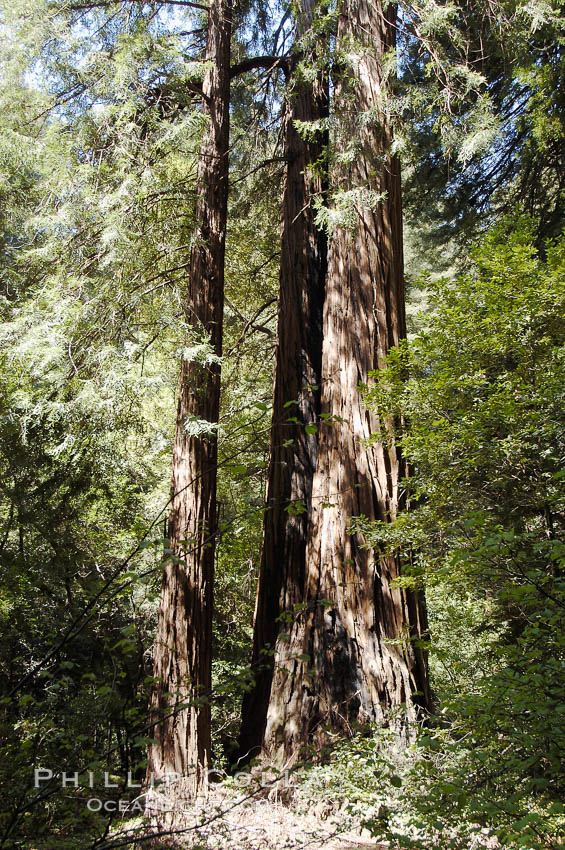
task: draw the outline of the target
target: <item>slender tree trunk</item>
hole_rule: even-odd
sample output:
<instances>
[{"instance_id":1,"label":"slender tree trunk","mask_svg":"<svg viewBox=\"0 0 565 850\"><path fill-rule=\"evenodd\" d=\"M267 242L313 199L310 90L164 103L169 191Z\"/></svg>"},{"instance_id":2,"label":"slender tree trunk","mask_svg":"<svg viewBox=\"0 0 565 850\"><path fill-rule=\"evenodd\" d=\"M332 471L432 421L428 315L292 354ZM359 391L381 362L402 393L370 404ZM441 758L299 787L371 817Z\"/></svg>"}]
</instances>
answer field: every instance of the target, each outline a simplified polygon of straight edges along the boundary
<instances>
[{"instance_id":1,"label":"slender tree trunk","mask_svg":"<svg viewBox=\"0 0 565 850\"><path fill-rule=\"evenodd\" d=\"M174 452L172 483L173 495L169 524L169 536L173 559L165 566L155 648L154 675L157 681L152 702L154 720L158 720L149 753L149 769L157 779L173 773L185 777L172 792L188 796L206 791L210 754L210 710L213 579L216 525L217 424L219 412L224 286L224 269L228 184L230 40L232 0L211 0L209 9L206 60L210 64L203 81L203 109L211 119L201 144L198 169L198 196L196 206L197 241L191 252L187 312L194 340L209 341L209 355L182 361Z\"/></svg>"},{"instance_id":2,"label":"slender tree trunk","mask_svg":"<svg viewBox=\"0 0 565 850\"><path fill-rule=\"evenodd\" d=\"M290 83L284 121L286 169L281 212L281 257L273 409L263 546L255 611L252 668L255 684L243 701L240 753L242 757L255 754L261 747L266 720L273 669L273 652L278 633L288 627L277 618L303 600L306 542L317 447L315 428L320 410L320 389L322 346L322 317L327 255L326 237L314 222L313 198L324 190L319 164L325 154L326 132L322 129L306 140L299 134L294 121L310 122L325 118L328 107L327 87L320 78L313 85L295 77ZM304 33L311 24L314 0L302 0L297 26L298 35Z\"/></svg>"},{"instance_id":3,"label":"slender tree trunk","mask_svg":"<svg viewBox=\"0 0 565 850\"><path fill-rule=\"evenodd\" d=\"M426 629L424 606L414 591L392 586L402 567L398 560L366 547L363 535L349 531L351 517L362 515L371 520L393 520L402 504L400 481L406 470L397 446L364 442L379 429L374 415L364 408L358 387L375 370L383 368L386 352L405 335L402 241L402 216L399 161L390 154L391 135L383 108L381 81L383 52L394 43L394 26L385 19L379 0L343 0L338 25L337 49L351 54L352 42L360 60L355 68L343 68L336 84L335 113L339 122L335 144L339 155L351 151L351 157L335 156L332 190L348 191L350 222L337 227L330 242L323 325L322 418L312 493L312 514L306 558L304 609L295 619L288 641L278 641L264 746L276 761L295 759L302 745L322 745L327 741L326 728L348 735L359 722L387 722L388 710L405 705L406 718L414 719L417 705L428 700L426 658L411 641Z\"/></svg>"}]
</instances>

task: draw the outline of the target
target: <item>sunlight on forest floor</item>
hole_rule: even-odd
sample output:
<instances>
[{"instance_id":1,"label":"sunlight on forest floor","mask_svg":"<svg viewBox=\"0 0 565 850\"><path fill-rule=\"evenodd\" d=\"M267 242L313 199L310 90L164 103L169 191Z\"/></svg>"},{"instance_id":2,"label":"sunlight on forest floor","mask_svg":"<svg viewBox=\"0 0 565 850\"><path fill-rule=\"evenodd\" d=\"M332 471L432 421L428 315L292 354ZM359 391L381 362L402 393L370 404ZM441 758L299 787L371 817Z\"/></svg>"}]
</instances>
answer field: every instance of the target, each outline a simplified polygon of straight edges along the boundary
<instances>
[{"instance_id":1,"label":"sunlight on forest floor","mask_svg":"<svg viewBox=\"0 0 565 850\"><path fill-rule=\"evenodd\" d=\"M151 847L158 850L187 847L202 850L223 850L231 847L240 850L299 850L304 847L310 850L345 850L349 848L366 848L370 850L387 850L388 844L376 843L354 818L342 807L328 812L328 803L315 805L308 812L298 811L291 801L282 801L274 790L264 797L246 795L218 786L211 793L206 802L195 806L181 819L161 827L162 837L156 838ZM116 832L114 837L127 834L133 827L131 820L124 829ZM148 821L143 825L138 821L139 836L147 834Z\"/></svg>"},{"instance_id":2,"label":"sunlight on forest floor","mask_svg":"<svg viewBox=\"0 0 565 850\"><path fill-rule=\"evenodd\" d=\"M132 843L128 848L138 846L138 841L133 838L144 838L143 846L156 850L180 850L185 847L194 850L291 850L374 850L393 850L391 843L376 841L362 825L360 817L350 814L348 801L333 805L327 800L305 809L300 793L282 799L274 789L267 793L241 796L241 792L225 786L216 786L211 792L206 802L195 805L186 815L160 827L148 820L129 821L122 830L117 830L111 838L119 840L127 835L132 836ZM476 850L494 850L501 847L496 839L485 836L480 839L471 840L469 846ZM150 831L155 831L155 839L148 844L147 837ZM437 846L432 841L428 850L434 850Z\"/></svg>"}]
</instances>

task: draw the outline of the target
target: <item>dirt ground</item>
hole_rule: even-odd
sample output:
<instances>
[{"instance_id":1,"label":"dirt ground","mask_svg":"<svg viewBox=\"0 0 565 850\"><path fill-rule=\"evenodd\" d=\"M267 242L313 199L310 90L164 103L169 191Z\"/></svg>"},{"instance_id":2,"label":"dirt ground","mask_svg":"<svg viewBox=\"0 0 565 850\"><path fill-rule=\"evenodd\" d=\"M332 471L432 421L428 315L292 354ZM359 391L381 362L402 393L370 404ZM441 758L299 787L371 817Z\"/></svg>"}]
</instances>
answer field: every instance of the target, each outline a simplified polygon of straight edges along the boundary
<instances>
[{"instance_id":1,"label":"dirt ground","mask_svg":"<svg viewBox=\"0 0 565 850\"><path fill-rule=\"evenodd\" d=\"M150 819L151 829L161 833L161 837L153 842L154 848L192 848L200 850L302 850L388 850L387 845L374 842L367 833L344 812L329 813L314 805L309 811L297 811L278 795L276 789L266 793L243 793L217 786L205 801L191 805L179 816L177 805L174 816L160 813ZM163 804L155 800L155 809ZM147 806L151 812L151 801Z\"/></svg>"}]
</instances>

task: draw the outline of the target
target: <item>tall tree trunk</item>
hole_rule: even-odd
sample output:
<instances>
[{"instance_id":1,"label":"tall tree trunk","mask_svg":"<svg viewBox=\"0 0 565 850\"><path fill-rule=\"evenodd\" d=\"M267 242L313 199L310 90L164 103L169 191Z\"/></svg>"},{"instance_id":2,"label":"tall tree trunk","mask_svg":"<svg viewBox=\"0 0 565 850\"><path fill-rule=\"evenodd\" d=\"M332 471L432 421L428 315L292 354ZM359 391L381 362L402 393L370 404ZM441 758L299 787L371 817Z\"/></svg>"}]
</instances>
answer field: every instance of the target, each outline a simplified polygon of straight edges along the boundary
<instances>
[{"instance_id":1,"label":"tall tree trunk","mask_svg":"<svg viewBox=\"0 0 565 850\"><path fill-rule=\"evenodd\" d=\"M217 426L219 412L224 288L224 270L228 185L230 46L232 0L211 0L208 16L206 60L209 64L203 82L203 110L211 118L201 144L198 168L198 195L195 214L198 231L190 259L190 276L188 284L187 315L194 332L193 340L209 341L210 355L182 361L173 463L172 486L173 494L169 524L169 536L173 559L165 566L155 648L154 675L157 681L152 702L155 742L149 749L149 769L157 779L172 773L185 777L172 792L188 795L205 792L210 758L211 721L210 710L213 582L216 524Z\"/></svg>"},{"instance_id":2,"label":"tall tree trunk","mask_svg":"<svg viewBox=\"0 0 565 850\"><path fill-rule=\"evenodd\" d=\"M397 158L391 156L391 134L383 107L382 62L385 50L394 44L394 10L389 7L392 23L385 19L379 0L343 0L338 25L337 50L350 55L353 43L358 56L357 67L342 67L335 94L335 113L338 119L332 190L354 193L343 197L354 220L337 227L330 242L323 325L322 417L312 495L312 515L306 559L304 610L295 619L288 641L278 641L264 745L277 762L296 758L301 745L323 745L327 739L325 728L348 734L355 723L385 722L388 710L405 705L408 719L414 718L417 704L425 704L428 697L426 658L412 642L426 628L424 607L416 592L392 586L401 568L400 561L367 547L361 533L349 533L350 518L361 515L371 520L393 520L402 502L399 487L405 468L397 446L364 442L379 429L375 416L364 408L358 387L374 370L382 369L387 351L405 335L400 168Z\"/></svg>"},{"instance_id":3,"label":"tall tree trunk","mask_svg":"<svg viewBox=\"0 0 565 850\"><path fill-rule=\"evenodd\" d=\"M252 667L255 685L244 698L240 739L240 754L243 758L260 750L266 721L273 669L273 653L278 633L288 627L278 619L281 613L292 609L303 598L307 531L310 513L312 484L317 452L317 435L313 432L319 416L322 345L322 318L327 256L326 236L314 223L313 197L324 192L320 164L325 152L327 132L320 130L304 139L297 130L294 121L310 122L325 118L328 108L327 86L321 78L312 85L295 75L291 80L285 109L284 130L286 169L281 212L281 253L277 342L275 365L273 409L263 546L255 610ZM311 24L315 0L303 0L296 26L299 37Z\"/></svg>"}]
</instances>

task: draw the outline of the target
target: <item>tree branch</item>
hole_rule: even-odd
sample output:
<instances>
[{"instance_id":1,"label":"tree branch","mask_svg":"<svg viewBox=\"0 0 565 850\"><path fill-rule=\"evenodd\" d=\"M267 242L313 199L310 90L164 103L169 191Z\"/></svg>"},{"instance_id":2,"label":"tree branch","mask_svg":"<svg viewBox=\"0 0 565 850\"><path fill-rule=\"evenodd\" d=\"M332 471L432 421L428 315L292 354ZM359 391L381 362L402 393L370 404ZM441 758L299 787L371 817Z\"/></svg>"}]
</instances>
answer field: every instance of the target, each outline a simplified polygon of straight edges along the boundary
<instances>
[{"instance_id":1,"label":"tree branch","mask_svg":"<svg viewBox=\"0 0 565 850\"><path fill-rule=\"evenodd\" d=\"M189 0L159 0L165 5L174 5L187 7L200 9L205 11L209 11L209 6L201 4L197 2L189 2Z\"/></svg>"},{"instance_id":2,"label":"tree branch","mask_svg":"<svg viewBox=\"0 0 565 850\"><path fill-rule=\"evenodd\" d=\"M230 70L230 80L249 71L259 69L271 70L278 66L281 67L285 74L289 73L291 69L291 56L285 56L279 57L275 56L259 56L255 57L250 57L233 66Z\"/></svg>"},{"instance_id":3,"label":"tree branch","mask_svg":"<svg viewBox=\"0 0 565 850\"><path fill-rule=\"evenodd\" d=\"M291 57L287 56L280 57L272 56L260 56L256 57L250 57L235 65L230 70L230 80L242 74L253 70L260 69L272 70L276 67L281 67L286 75L290 73L292 61ZM155 104L162 100L169 100L172 105L175 101L172 95L180 89L178 84L174 87L164 84L151 90L151 104ZM189 81L191 82L183 81L184 88L199 96L203 96L202 89L202 83Z\"/></svg>"},{"instance_id":4,"label":"tree branch","mask_svg":"<svg viewBox=\"0 0 565 850\"><path fill-rule=\"evenodd\" d=\"M87 11L96 8L105 8L116 4L116 0L87 0L83 3L78 2L67 4L65 8L72 11ZM209 6L190 0L160 0L162 5L174 5L199 9L205 11L209 11ZM144 0L129 0L130 3L140 3Z\"/></svg>"}]
</instances>

